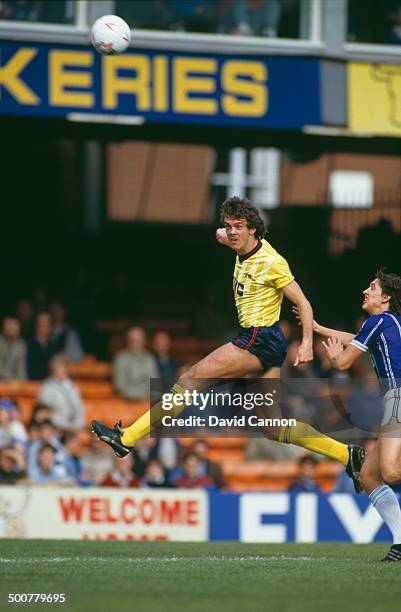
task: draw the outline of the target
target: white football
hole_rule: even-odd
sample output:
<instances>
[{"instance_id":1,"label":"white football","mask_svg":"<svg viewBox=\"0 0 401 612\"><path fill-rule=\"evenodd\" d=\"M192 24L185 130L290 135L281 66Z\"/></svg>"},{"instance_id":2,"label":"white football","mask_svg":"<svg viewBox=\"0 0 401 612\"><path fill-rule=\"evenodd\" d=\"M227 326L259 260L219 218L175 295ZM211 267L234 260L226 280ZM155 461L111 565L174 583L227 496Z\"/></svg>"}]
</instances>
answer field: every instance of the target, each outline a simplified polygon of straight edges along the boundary
<instances>
[{"instance_id":1,"label":"white football","mask_svg":"<svg viewBox=\"0 0 401 612\"><path fill-rule=\"evenodd\" d=\"M116 54L124 52L129 46L131 38L131 31L127 23L119 17L114 15L106 15L99 18L93 25L91 31L91 41L96 50L103 54Z\"/></svg>"}]
</instances>

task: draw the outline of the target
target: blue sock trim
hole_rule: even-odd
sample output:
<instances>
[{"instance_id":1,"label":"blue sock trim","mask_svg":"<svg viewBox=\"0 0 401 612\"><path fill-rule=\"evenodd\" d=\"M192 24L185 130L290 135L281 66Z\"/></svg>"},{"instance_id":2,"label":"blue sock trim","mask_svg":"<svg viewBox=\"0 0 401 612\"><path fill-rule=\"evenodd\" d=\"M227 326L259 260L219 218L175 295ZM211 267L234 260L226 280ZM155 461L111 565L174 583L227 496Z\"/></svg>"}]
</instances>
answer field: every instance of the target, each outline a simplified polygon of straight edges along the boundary
<instances>
[{"instance_id":1,"label":"blue sock trim","mask_svg":"<svg viewBox=\"0 0 401 612\"><path fill-rule=\"evenodd\" d=\"M389 486L387 485L383 485L379 487L378 487L371 492L369 496L371 502L374 506L376 504L379 498L386 494L388 490L391 490Z\"/></svg>"}]
</instances>

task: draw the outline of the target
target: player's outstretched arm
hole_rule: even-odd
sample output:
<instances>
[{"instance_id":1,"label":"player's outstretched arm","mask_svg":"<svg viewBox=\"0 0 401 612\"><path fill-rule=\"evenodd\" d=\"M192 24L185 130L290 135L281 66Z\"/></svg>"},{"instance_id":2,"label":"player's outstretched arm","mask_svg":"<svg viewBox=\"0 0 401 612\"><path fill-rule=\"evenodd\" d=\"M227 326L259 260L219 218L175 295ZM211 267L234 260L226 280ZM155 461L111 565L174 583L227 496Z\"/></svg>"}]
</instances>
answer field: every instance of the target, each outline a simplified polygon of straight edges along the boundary
<instances>
[{"instance_id":1,"label":"player's outstretched arm","mask_svg":"<svg viewBox=\"0 0 401 612\"><path fill-rule=\"evenodd\" d=\"M314 332L326 338L338 338L344 346L348 346L351 342L354 339L355 335L351 333L333 329L321 325L315 320L313 320L312 324ZM298 307L294 306L292 310L298 320L300 325L302 324Z\"/></svg>"},{"instance_id":2,"label":"player's outstretched arm","mask_svg":"<svg viewBox=\"0 0 401 612\"><path fill-rule=\"evenodd\" d=\"M225 228L220 228L216 230L216 240L221 244L228 247L232 248L232 246L229 241L227 237L226 230Z\"/></svg>"},{"instance_id":3,"label":"player's outstretched arm","mask_svg":"<svg viewBox=\"0 0 401 612\"><path fill-rule=\"evenodd\" d=\"M292 281L283 288L284 295L294 304L298 311L300 320L302 327L302 340L298 350L296 359L293 366L296 366L313 360L313 346L312 342L313 334L313 311L311 306L298 283L296 281Z\"/></svg>"}]
</instances>

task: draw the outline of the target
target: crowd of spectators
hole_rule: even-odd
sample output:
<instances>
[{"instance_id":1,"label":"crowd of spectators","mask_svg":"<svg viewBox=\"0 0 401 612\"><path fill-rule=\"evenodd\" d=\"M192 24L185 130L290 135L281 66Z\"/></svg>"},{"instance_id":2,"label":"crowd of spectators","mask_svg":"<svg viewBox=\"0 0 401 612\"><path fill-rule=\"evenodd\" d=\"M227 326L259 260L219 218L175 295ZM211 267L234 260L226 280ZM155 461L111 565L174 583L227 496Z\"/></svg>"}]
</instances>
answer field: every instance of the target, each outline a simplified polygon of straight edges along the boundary
<instances>
[{"instance_id":1,"label":"crowd of spectators","mask_svg":"<svg viewBox=\"0 0 401 612\"><path fill-rule=\"evenodd\" d=\"M210 460L208 444L205 440L198 440L189 448L181 448L179 441L171 438L144 438L126 460L116 461L107 446L87 434L85 408L78 388L69 375L70 364L81 360L85 353L79 334L67 321L65 307L58 300L48 303L44 294L38 290L32 301L20 300L12 312L4 316L0 338L0 381L33 380L41 382L37 392L37 402L29 423L24 427L18 406L8 398L0 399L0 483L29 483L49 486L178 487L197 487L209 490L223 489L227 486L221 466ZM380 403L374 379L367 376L368 366L363 363L352 373L333 371L318 339L314 347L314 362L295 369L292 364L299 344L299 327L283 319L281 325L288 344L288 357L283 368L284 393L282 405L283 416L307 421L326 433L341 432L350 438L356 428L373 434L380 418ZM183 366L171 355L171 336L164 331L158 331L148 340L145 329L135 326L127 331L125 348L115 354L112 366L112 381L115 393L128 401L149 400L149 378L160 378L164 389L170 388ZM302 449L268 440L263 437L251 437L245 448L245 460L299 461L299 474L289 490L317 490L314 473L319 456L305 455ZM347 478L341 476L337 487L348 486ZM356 321L355 328L360 326L361 321Z\"/></svg>"},{"instance_id":2,"label":"crowd of spectators","mask_svg":"<svg viewBox=\"0 0 401 612\"><path fill-rule=\"evenodd\" d=\"M63 23L72 23L74 19L74 3L69 0L1 0L0 5L0 19L7 20L27 21L34 22Z\"/></svg>"},{"instance_id":3,"label":"crowd of spectators","mask_svg":"<svg viewBox=\"0 0 401 612\"><path fill-rule=\"evenodd\" d=\"M37 403L33 410L31 419L26 429L22 422L17 405L9 399L1 399L0 404L0 484L24 484L48 486L85 486L170 488L174 487L201 488L212 490L222 489L226 486L220 465L208 459L208 443L203 440L196 440L190 449L183 449L176 440L147 437L141 441L133 451L123 459L117 459L110 448L92 435L85 447L79 433L85 430L71 427L56 426L53 419L53 408L43 403Z\"/></svg>"},{"instance_id":4,"label":"crowd of spectators","mask_svg":"<svg viewBox=\"0 0 401 612\"><path fill-rule=\"evenodd\" d=\"M116 0L116 12L122 17L134 28L153 29L209 33L219 33L239 35L258 35L272 37L284 37L297 38L299 34L299 14L301 7L301 0L149 0L130 2Z\"/></svg>"},{"instance_id":5,"label":"crowd of spectators","mask_svg":"<svg viewBox=\"0 0 401 612\"><path fill-rule=\"evenodd\" d=\"M43 310L34 314L31 303L26 300L21 300L16 306L15 311L7 315L3 319L0 337L0 380L44 380L48 374L50 361L58 353L63 353L69 362L78 362L85 356L78 333L65 322L65 310L59 302L50 303L48 311Z\"/></svg>"},{"instance_id":6,"label":"crowd of spectators","mask_svg":"<svg viewBox=\"0 0 401 612\"><path fill-rule=\"evenodd\" d=\"M358 0L348 0L348 30L347 41L352 42L379 44L386 44L397 45L401 44L401 0L365 0L363 3Z\"/></svg>"},{"instance_id":7,"label":"crowd of spectators","mask_svg":"<svg viewBox=\"0 0 401 612\"><path fill-rule=\"evenodd\" d=\"M258 35L270 37L299 37L300 12L302 5L301 0L122 0L115 1L115 13L127 21L132 28L210 33L221 33L239 35ZM1 0L0 5L0 19L36 22L73 23L74 18L73 2L54 0Z\"/></svg>"}]
</instances>

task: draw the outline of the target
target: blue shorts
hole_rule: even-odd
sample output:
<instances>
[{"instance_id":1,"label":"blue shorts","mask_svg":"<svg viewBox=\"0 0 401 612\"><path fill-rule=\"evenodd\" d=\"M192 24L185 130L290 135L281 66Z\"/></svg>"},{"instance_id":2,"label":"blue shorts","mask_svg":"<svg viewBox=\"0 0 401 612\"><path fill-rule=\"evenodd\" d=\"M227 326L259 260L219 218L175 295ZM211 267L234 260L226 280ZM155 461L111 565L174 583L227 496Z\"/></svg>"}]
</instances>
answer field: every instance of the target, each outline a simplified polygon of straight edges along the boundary
<instances>
[{"instance_id":1,"label":"blue shorts","mask_svg":"<svg viewBox=\"0 0 401 612\"><path fill-rule=\"evenodd\" d=\"M259 359L264 369L275 367L281 367L286 357L287 351L287 344L283 333L277 322L273 326L241 328L239 334L232 342L235 346L248 351L256 355Z\"/></svg>"}]
</instances>

